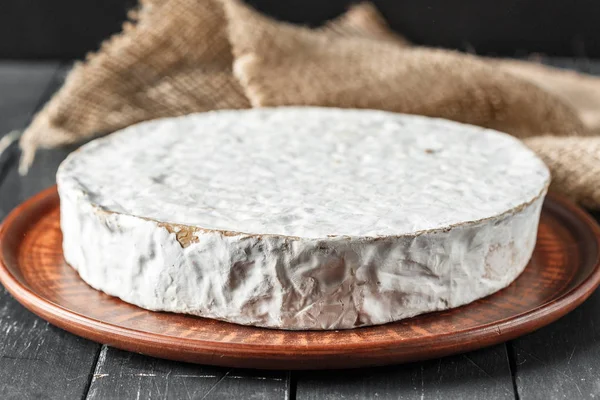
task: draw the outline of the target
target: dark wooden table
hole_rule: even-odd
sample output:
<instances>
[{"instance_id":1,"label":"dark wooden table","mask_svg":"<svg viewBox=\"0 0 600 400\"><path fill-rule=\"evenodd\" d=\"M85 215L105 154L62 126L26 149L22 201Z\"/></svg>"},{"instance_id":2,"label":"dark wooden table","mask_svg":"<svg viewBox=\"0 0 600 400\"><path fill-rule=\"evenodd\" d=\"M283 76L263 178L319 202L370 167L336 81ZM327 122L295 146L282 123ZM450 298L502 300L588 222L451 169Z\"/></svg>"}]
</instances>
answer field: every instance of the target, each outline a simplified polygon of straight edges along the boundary
<instances>
[{"instance_id":1,"label":"dark wooden table","mask_svg":"<svg viewBox=\"0 0 600 400\"><path fill-rule=\"evenodd\" d=\"M600 397L600 291L569 315L539 331L507 343L475 352L414 364L356 370L296 372L284 371L255 371L186 364L162 360L122 351L77 337L51 325L27 311L0 286L0 399L240 399L501 399L575 399ZM34 63L10 62L0 62L0 135L25 127L34 113L61 84L70 66L54 62ZM0 221L18 204L35 193L54 184L56 170L60 162L72 149L46 150L39 153L31 171L26 177L20 177L17 172L18 150L13 144L0 159ZM600 74L600 63L583 60L553 59L547 61L559 66Z\"/></svg>"}]
</instances>

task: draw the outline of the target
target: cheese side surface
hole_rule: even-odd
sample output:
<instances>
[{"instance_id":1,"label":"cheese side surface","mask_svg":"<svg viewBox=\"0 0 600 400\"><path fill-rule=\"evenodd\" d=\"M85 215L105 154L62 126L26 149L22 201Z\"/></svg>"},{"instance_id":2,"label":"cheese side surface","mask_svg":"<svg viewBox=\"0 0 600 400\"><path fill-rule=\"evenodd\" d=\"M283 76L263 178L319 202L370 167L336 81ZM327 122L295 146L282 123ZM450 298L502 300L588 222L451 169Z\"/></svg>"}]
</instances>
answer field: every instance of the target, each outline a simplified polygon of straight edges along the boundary
<instances>
[{"instance_id":1,"label":"cheese side surface","mask_svg":"<svg viewBox=\"0 0 600 400\"><path fill-rule=\"evenodd\" d=\"M82 146L62 163L57 174L65 259L90 286L146 309L190 314L242 324L285 329L345 329L385 323L466 304L504 288L523 271L534 249L541 206L550 178L545 164L516 139L499 132L443 120L378 111L299 107L220 111L141 123Z\"/></svg>"}]
</instances>

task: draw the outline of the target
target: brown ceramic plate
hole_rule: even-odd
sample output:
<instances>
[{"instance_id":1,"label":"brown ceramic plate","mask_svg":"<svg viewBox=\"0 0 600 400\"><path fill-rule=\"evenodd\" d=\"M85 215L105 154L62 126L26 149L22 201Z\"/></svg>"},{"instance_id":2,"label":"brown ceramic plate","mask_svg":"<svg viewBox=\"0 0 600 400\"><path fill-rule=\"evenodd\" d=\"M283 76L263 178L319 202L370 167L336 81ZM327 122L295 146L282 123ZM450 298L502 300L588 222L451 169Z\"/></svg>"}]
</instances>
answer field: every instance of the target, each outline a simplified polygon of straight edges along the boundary
<instances>
[{"instance_id":1,"label":"brown ceramic plate","mask_svg":"<svg viewBox=\"0 0 600 400\"><path fill-rule=\"evenodd\" d=\"M289 331L254 328L190 316L146 311L88 287L63 259L59 221L59 200L55 186L33 197L14 210L0 227L0 280L16 299L31 311L52 323L77 335L122 349L168 359L223 366L280 369L316 369L358 367L422 360L475 349L505 341L535 330L559 318L584 301L600 283L599 252L600 229L590 216L569 201L554 195L548 197L543 208L537 244L532 259L523 274L509 287L493 295L457 309L429 314L390 324L344 331Z\"/></svg>"}]
</instances>

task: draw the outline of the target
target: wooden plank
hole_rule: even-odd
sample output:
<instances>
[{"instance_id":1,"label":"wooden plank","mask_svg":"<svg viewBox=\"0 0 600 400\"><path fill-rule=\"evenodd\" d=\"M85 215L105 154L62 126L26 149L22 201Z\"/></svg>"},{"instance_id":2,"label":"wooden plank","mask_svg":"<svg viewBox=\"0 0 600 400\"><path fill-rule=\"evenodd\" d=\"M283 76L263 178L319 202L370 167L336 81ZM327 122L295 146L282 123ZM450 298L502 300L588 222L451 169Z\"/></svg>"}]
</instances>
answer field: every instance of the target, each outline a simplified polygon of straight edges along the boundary
<instances>
[{"instance_id":1,"label":"wooden plank","mask_svg":"<svg viewBox=\"0 0 600 400\"><path fill-rule=\"evenodd\" d=\"M62 66L56 63L4 63L0 64L0 134L5 134L14 129L23 129L28 123L36 109L42 106L61 85L70 66L66 65ZM2 155L4 168L0 176L0 221L17 205L30 196L55 183L55 174L59 164L74 147L38 151L35 162L30 171L24 178L17 173L18 151L16 143Z\"/></svg>"},{"instance_id":2,"label":"wooden plank","mask_svg":"<svg viewBox=\"0 0 600 400\"><path fill-rule=\"evenodd\" d=\"M521 400L536 399L562 399L593 398L600 395L600 374L598 374L600 362L600 304L600 291L596 291L583 305L558 321L533 333L512 341L509 345L510 356L513 361L516 389ZM543 59L547 64L594 74L600 75L600 61L577 59ZM600 214L596 213L594 217L599 218Z\"/></svg>"},{"instance_id":3,"label":"wooden plank","mask_svg":"<svg viewBox=\"0 0 600 400\"><path fill-rule=\"evenodd\" d=\"M40 99L52 81L58 68L59 64L55 62L33 63L8 62L4 61L0 63L0 116L0 136L5 133L13 129L20 129L24 128L30 119L35 108L40 103Z\"/></svg>"},{"instance_id":4,"label":"wooden plank","mask_svg":"<svg viewBox=\"0 0 600 400\"><path fill-rule=\"evenodd\" d=\"M55 175L58 167L62 161L75 147L64 148L48 150L43 149L38 151L36 155L35 161L27 175L23 177L18 174L18 157L17 150L15 145L13 153L6 156L9 160L9 165L5 167L4 179L0 182L0 220L2 220L12 209L25 200L44 189L53 185L56 183Z\"/></svg>"},{"instance_id":5,"label":"wooden plank","mask_svg":"<svg viewBox=\"0 0 600 400\"><path fill-rule=\"evenodd\" d=\"M600 292L596 291L584 304L560 320L533 333L512 341L509 350L514 358L516 386L521 400L536 399L563 399L594 398L600 395L600 376L599 372L600 357Z\"/></svg>"},{"instance_id":6,"label":"wooden plank","mask_svg":"<svg viewBox=\"0 0 600 400\"><path fill-rule=\"evenodd\" d=\"M0 68L0 138L12 130L24 128L29 120L44 91L51 81L58 66L55 62L28 64L13 62L1 62ZM15 160L16 154L11 151L6 151L0 158L0 183L6 172L7 165ZM0 220L4 217L0 213Z\"/></svg>"},{"instance_id":7,"label":"wooden plank","mask_svg":"<svg viewBox=\"0 0 600 400\"><path fill-rule=\"evenodd\" d=\"M344 398L348 400L371 399L383 400L392 399L514 399L513 386L505 346L499 345L494 347L460 355L419 363L389 367L374 368L344 371L313 371L296 373L296 399L301 400L324 400Z\"/></svg>"},{"instance_id":8,"label":"wooden plank","mask_svg":"<svg viewBox=\"0 0 600 400\"><path fill-rule=\"evenodd\" d=\"M289 399L288 374L284 372L242 370L203 366L156 359L103 346L93 377L87 399L148 399L152 398L175 399L249 399L264 400Z\"/></svg>"},{"instance_id":9,"label":"wooden plank","mask_svg":"<svg viewBox=\"0 0 600 400\"><path fill-rule=\"evenodd\" d=\"M0 286L0 399L11 399L41 398L48 399L79 399L85 394L100 346L62 331L30 313L19 304ZM40 106L60 84L62 71L56 63L0 63L0 132L5 133L13 129L21 129L25 127L36 108ZM17 149L13 145L2 158L6 171L0 184L0 219L26 196L41 189L52 181L57 162L64 156L60 153L47 153L38 160L35 168L22 185L16 171Z\"/></svg>"}]
</instances>

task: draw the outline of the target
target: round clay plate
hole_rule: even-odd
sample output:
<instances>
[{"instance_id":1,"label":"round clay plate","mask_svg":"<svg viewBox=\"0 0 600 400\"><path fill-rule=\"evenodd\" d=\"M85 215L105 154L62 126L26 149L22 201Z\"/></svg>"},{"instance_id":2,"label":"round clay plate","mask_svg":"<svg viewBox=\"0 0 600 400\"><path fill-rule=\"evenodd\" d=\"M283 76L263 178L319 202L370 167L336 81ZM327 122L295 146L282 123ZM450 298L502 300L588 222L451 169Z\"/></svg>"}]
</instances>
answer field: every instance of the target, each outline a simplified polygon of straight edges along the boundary
<instances>
[{"instance_id":1,"label":"round clay plate","mask_svg":"<svg viewBox=\"0 0 600 400\"><path fill-rule=\"evenodd\" d=\"M122 349L168 359L223 366L280 369L308 369L341 368L380 365L427 359L475 349L505 341L539 328L557 319L583 302L600 283L599 252L600 230L590 216L566 200L550 194L544 204L536 248L532 259L522 275L509 287L493 295L457 309L429 314L390 324L344 331L286 331L249 327L184 315L146 311L88 287L64 261L61 246L62 237L59 222L59 200L55 186L39 194L22 204L8 216L0 229L0 279L7 289L29 310L56 325L75 334Z\"/></svg>"}]
</instances>

